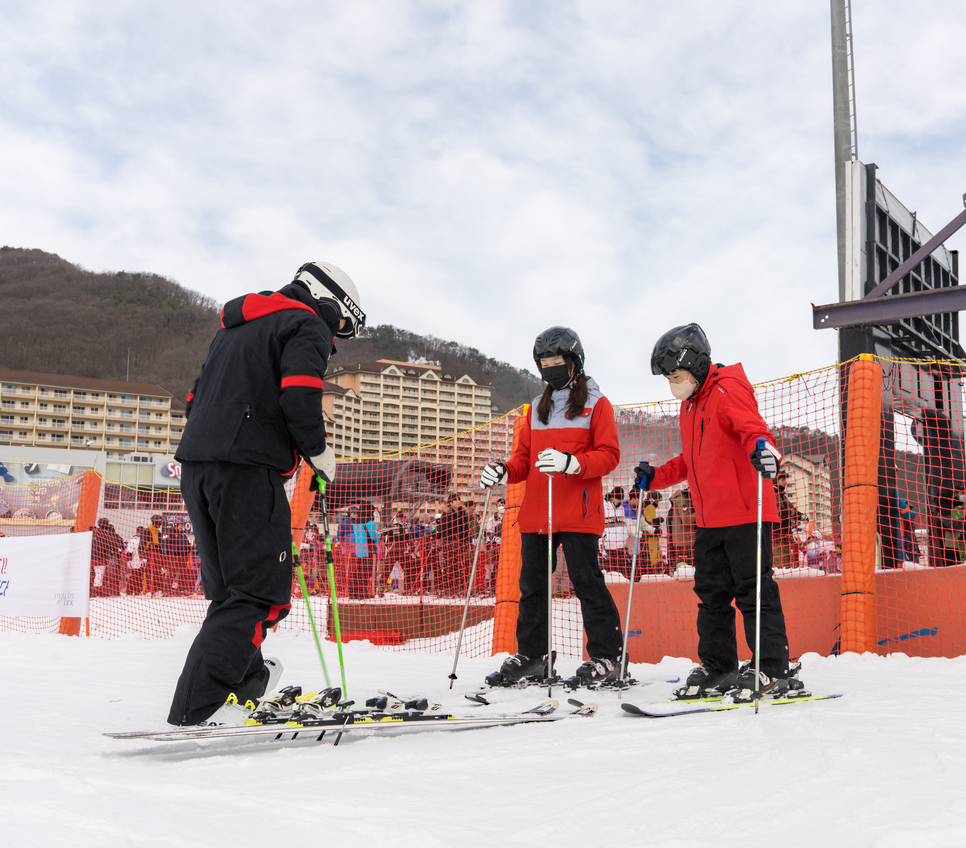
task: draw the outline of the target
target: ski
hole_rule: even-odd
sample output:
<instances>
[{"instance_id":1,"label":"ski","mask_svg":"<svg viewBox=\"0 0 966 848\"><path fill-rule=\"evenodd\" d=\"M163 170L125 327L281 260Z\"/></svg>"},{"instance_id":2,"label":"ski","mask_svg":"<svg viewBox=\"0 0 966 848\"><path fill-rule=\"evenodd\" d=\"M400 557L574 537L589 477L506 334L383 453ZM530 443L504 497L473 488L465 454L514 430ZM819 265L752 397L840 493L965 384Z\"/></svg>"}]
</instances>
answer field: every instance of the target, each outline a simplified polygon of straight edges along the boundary
<instances>
[{"instance_id":1,"label":"ski","mask_svg":"<svg viewBox=\"0 0 966 848\"><path fill-rule=\"evenodd\" d=\"M545 687L559 685L563 686L566 691L571 692L581 688L591 691L620 691L633 686L644 686L659 683L668 683L672 684L680 682L680 676L668 678L663 676L640 680L631 678L623 681L613 681L609 683L587 684L581 683L579 678L574 677L567 679L556 677L552 680L532 678L525 678L510 684L495 686L483 686L472 692L465 693L466 699L474 703L487 706L493 702L486 696L493 692L508 689L523 689L533 686Z\"/></svg>"},{"instance_id":2,"label":"ski","mask_svg":"<svg viewBox=\"0 0 966 848\"><path fill-rule=\"evenodd\" d=\"M360 710L333 714L327 717L302 721L296 719L280 724L193 727L166 731L142 731L102 734L110 738L161 741L179 741L214 738L244 738L268 736L276 739L295 738L300 734L315 735L320 740L326 732L372 731L390 729L451 729L496 726L559 720L577 715L590 716L597 712L596 705L586 705L585 709L557 714L558 702L552 699L524 712L487 716L460 716L451 714L411 712L383 713Z\"/></svg>"},{"instance_id":3,"label":"ski","mask_svg":"<svg viewBox=\"0 0 966 848\"><path fill-rule=\"evenodd\" d=\"M674 702L666 702L658 704L652 704L642 707L627 703L621 703L621 709L632 716L650 718L661 718L713 712L721 712L746 707L754 707L754 701L736 703L732 702L713 702L709 703L705 700L704 705L695 705L685 708L675 708ZM807 695L790 698L761 699L759 703L761 707L775 707L809 701L832 699L842 697L842 693L822 695Z\"/></svg>"}]
</instances>

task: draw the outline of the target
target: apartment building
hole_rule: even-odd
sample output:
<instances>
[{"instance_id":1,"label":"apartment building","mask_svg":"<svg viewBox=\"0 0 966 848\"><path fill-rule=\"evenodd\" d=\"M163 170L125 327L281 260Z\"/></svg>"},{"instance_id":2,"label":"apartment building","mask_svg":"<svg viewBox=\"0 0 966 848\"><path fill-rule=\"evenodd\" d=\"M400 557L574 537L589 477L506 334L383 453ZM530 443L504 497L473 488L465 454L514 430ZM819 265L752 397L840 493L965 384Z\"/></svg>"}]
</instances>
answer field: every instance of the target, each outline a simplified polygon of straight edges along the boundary
<instances>
[{"instance_id":1,"label":"apartment building","mask_svg":"<svg viewBox=\"0 0 966 848\"><path fill-rule=\"evenodd\" d=\"M173 454L179 445L185 422L185 405L159 385L0 369L0 444L13 447L76 448L104 451L107 458L122 458L133 452L141 454Z\"/></svg>"},{"instance_id":2,"label":"apartment building","mask_svg":"<svg viewBox=\"0 0 966 848\"><path fill-rule=\"evenodd\" d=\"M491 403L491 390L466 375L449 374L436 363L415 364L390 360L378 361L333 367L325 386L323 404L330 443L339 457L367 457L415 452L418 448L421 458L450 465L456 472L455 484L458 489L471 489L469 482L481 462L508 455L512 436L512 420L494 420L500 413ZM473 430L472 436L460 435Z\"/></svg>"},{"instance_id":3,"label":"apartment building","mask_svg":"<svg viewBox=\"0 0 966 848\"><path fill-rule=\"evenodd\" d=\"M792 505L807 515L814 528L828 533L832 527L832 490L830 469L827 456L821 455L803 456L789 453L782 459L782 469L786 471L788 478L786 492Z\"/></svg>"}]
</instances>

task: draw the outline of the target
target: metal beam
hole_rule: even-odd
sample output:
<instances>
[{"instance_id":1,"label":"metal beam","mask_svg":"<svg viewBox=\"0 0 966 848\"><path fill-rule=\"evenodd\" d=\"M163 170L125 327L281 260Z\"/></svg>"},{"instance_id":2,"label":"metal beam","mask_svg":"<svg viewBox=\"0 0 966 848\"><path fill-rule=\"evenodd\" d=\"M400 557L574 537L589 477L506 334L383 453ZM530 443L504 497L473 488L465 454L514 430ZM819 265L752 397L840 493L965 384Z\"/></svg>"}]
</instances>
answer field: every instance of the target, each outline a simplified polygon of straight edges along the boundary
<instances>
[{"instance_id":1,"label":"metal beam","mask_svg":"<svg viewBox=\"0 0 966 848\"><path fill-rule=\"evenodd\" d=\"M966 223L966 209L965 209L936 235L914 253L884 280L865 296L864 300L870 300L886 293L923 260L929 256ZM966 207L966 193L962 198ZM952 310L934 310L938 312Z\"/></svg>"},{"instance_id":2,"label":"metal beam","mask_svg":"<svg viewBox=\"0 0 966 848\"><path fill-rule=\"evenodd\" d=\"M896 324L899 320L934 314L966 310L966 286L952 286L952 287L881 297L817 306L813 305L813 329L826 329L873 324Z\"/></svg>"}]
</instances>

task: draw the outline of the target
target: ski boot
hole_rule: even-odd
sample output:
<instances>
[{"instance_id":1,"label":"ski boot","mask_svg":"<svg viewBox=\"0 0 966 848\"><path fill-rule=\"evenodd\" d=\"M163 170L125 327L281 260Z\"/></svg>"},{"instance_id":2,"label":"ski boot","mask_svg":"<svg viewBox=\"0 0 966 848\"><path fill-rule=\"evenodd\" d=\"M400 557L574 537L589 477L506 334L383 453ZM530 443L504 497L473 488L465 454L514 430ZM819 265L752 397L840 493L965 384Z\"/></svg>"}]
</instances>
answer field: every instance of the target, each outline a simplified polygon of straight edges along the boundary
<instances>
[{"instance_id":1,"label":"ski boot","mask_svg":"<svg viewBox=\"0 0 966 848\"><path fill-rule=\"evenodd\" d=\"M492 687L524 687L528 680L540 680L552 677L553 673L553 665L557 656L554 651L548 668L547 655L531 658L519 653L508 657L501 666L500 670L489 675L485 679L486 685Z\"/></svg>"},{"instance_id":2,"label":"ski boot","mask_svg":"<svg viewBox=\"0 0 966 848\"><path fill-rule=\"evenodd\" d=\"M256 710L245 723L253 725L284 723L292 718L297 708L297 699L302 693L301 686L288 686L263 698L259 703Z\"/></svg>"},{"instance_id":3,"label":"ski boot","mask_svg":"<svg viewBox=\"0 0 966 848\"><path fill-rule=\"evenodd\" d=\"M786 675L773 678L761 671L758 687L756 692L754 665L750 659L741 665L734 686L729 694L735 703L751 703L757 698L773 699L803 697L808 695L803 683L797 678L802 664L797 661L790 664Z\"/></svg>"},{"instance_id":4,"label":"ski boot","mask_svg":"<svg viewBox=\"0 0 966 848\"><path fill-rule=\"evenodd\" d=\"M254 713L255 705L253 701L247 700L243 705L239 704L236 696L233 692L228 697L225 703L211 716L205 721L200 722L198 726L236 726L245 724Z\"/></svg>"},{"instance_id":5,"label":"ski boot","mask_svg":"<svg viewBox=\"0 0 966 848\"><path fill-rule=\"evenodd\" d=\"M577 669L574 676L564 682L565 687L572 690L582 686L591 689L597 689L610 685L614 685L619 682L621 663L619 659L591 658L580 665Z\"/></svg>"},{"instance_id":6,"label":"ski boot","mask_svg":"<svg viewBox=\"0 0 966 848\"><path fill-rule=\"evenodd\" d=\"M707 700L720 699L734 687L737 677L735 672L721 672L703 665L699 665L691 670L686 680L686 685L673 691L673 700Z\"/></svg>"}]
</instances>

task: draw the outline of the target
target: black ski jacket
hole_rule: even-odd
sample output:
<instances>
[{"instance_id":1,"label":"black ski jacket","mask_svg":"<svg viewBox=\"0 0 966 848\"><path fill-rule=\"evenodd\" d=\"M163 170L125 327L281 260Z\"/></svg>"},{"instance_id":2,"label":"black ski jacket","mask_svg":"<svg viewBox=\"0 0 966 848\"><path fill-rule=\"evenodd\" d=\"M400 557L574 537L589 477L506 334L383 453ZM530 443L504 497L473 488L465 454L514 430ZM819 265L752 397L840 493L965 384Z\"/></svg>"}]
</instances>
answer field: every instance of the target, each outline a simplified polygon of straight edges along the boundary
<instances>
[{"instance_id":1,"label":"black ski jacket","mask_svg":"<svg viewBox=\"0 0 966 848\"><path fill-rule=\"evenodd\" d=\"M301 286L289 284L276 293L249 294L227 302L222 311L222 329L215 335L203 368L187 398L187 423L176 457L180 461L221 461L272 468L289 477L296 470L300 453L304 458L318 455L326 447L322 407L323 379L333 347L332 331L315 311L313 298Z\"/></svg>"}]
</instances>

